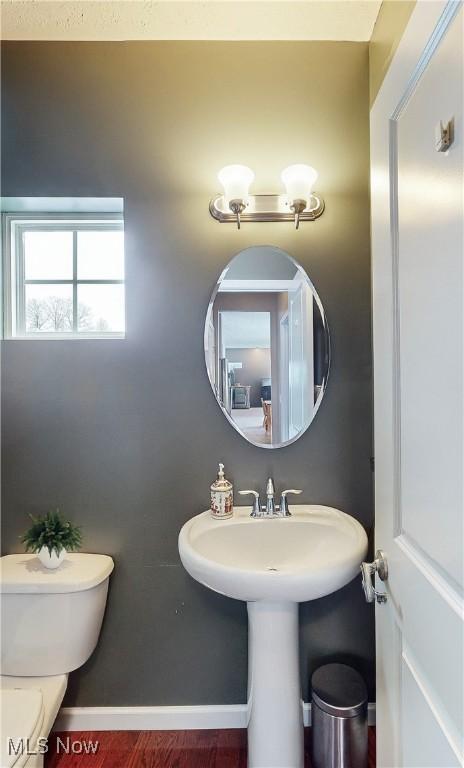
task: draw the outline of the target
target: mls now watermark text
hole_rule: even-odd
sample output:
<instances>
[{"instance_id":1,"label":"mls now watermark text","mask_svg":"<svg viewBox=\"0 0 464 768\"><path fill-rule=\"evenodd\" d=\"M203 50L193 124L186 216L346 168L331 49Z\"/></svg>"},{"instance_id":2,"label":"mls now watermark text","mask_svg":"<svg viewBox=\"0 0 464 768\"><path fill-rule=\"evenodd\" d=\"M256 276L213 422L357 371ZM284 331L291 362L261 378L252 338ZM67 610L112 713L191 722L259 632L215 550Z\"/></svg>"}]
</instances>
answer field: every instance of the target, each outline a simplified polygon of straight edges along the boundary
<instances>
[{"instance_id":1,"label":"mls now watermark text","mask_svg":"<svg viewBox=\"0 0 464 768\"><path fill-rule=\"evenodd\" d=\"M31 740L28 738L7 738L7 750L9 755L15 755L19 756L26 755L42 755L48 753L52 739L42 738ZM96 754L99 749L99 741L80 739L73 739L69 737L62 738L57 736L52 738L55 743L55 750L57 754L82 754L89 755Z\"/></svg>"}]
</instances>

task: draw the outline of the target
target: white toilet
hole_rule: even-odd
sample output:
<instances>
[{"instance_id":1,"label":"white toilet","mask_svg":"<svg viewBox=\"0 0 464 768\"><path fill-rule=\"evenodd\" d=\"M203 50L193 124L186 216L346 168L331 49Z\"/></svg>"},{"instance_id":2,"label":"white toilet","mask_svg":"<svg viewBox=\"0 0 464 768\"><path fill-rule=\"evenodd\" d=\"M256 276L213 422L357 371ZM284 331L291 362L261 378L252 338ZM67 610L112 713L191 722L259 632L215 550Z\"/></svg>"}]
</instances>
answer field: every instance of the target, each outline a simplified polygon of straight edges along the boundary
<instances>
[{"instance_id":1,"label":"white toilet","mask_svg":"<svg viewBox=\"0 0 464 768\"><path fill-rule=\"evenodd\" d=\"M35 555L19 554L0 557L1 639L1 690L0 694L1 720L0 768L42 768L44 740L49 734L61 704L67 685L68 673L84 664L90 656L98 641L106 603L109 578L114 566L111 556L77 553L68 555L58 570L47 570Z\"/></svg>"}]
</instances>

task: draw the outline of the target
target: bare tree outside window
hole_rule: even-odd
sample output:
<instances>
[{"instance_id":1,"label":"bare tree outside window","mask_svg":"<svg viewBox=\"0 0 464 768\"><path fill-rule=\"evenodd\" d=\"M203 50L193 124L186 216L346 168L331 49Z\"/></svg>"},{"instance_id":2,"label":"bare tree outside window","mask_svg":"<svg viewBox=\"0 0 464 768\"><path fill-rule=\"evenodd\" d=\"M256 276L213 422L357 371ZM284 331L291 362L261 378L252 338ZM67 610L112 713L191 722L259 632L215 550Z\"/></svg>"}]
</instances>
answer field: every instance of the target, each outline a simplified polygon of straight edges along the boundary
<instances>
[{"instance_id":1,"label":"bare tree outside window","mask_svg":"<svg viewBox=\"0 0 464 768\"><path fill-rule=\"evenodd\" d=\"M98 331L105 332L111 330L108 322L105 318L101 317L96 321L94 329Z\"/></svg>"},{"instance_id":2,"label":"bare tree outside window","mask_svg":"<svg viewBox=\"0 0 464 768\"><path fill-rule=\"evenodd\" d=\"M72 301L67 300L57 296L50 296L48 299L44 300L45 310L48 314L49 320L52 330L57 331L65 331L70 330L69 321L69 313L71 316L71 329L72 327Z\"/></svg>"},{"instance_id":3,"label":"bare tree outside window","mask_svg":"<svg viewBox=\"0 0 464 768\"><path fill-rule=\"evenodd\" d=\"M41 300L33 298L28 300L26 310L26 332L68 332L73 330L73 302L71 298L65 298L57 296L50 296ZM106 331L111 330L108 323L103 317L95 318L91 308L83 302L79 302L77 316L78 329L82 331L91 330Z\"/></svg>"},{"instance_id":4,"label":"bare tree outside window","mask_svg":"<svg viewBox=\"0 0 464 768\"><path fill-rule=\"evenodd\" d=\"M39 331L46 330L49 320L49 316L45 302L34 299L30 299L27 303L26 319L28 331Z\"/></svg>"},{"instance_id":5,"label":"bare tree outside window","mask_svg":"<svg viewBox=\"0 0 464 768\"><path fill-rule=\"evenodd\" d=\"M91 308L84 303L80 302L78 304L78 328L82 330L88 329L92 329L95 325L93 314Z\"/></svg>"}]
</instances>

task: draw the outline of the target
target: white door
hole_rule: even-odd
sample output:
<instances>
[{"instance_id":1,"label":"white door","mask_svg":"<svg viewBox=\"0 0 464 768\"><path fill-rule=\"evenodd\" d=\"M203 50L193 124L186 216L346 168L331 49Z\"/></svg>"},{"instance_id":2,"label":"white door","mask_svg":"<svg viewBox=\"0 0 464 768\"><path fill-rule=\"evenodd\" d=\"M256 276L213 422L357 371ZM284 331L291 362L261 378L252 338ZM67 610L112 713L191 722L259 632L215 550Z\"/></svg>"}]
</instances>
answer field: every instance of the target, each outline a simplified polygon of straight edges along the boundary
<instances>
[{"instance_id":1,"label":"white door","mask_svg":"<svg viewBox=\"0 0 464 768\"><path fill-rule=\"evenodd\" d=\"M463 192L463 84L462 79L463 9L458 2L418 2L371 112L371 158L376 486L376 547L384 551L388 562L388 579L382 583L377 576L376 588L387 592L387 603L376 603L378 768L451 768L462 764L463 694ZM454 119L453 141L448 151L436 151L436 128Z\"/></svg>"},{"instance_id":2,"label":"white door","mask_svg":"<svg viewBox=\"0 0 464 768\"><path fill-rule=\"evenodd\" d=\"M280 321L279 332L279 381L280 403L280 438L283 443L289 439L289 316L287 311Z\"/></svg>"},{"instance_id":3,"label":"white door","mask_svg":"<svg viewBox=\"0 0 464 768\"><path fill-rule=\"evenodd\" d=\"M289 424L288 435L290 439L299 433L310 422L314 405L314 362L313 339L313 298L312 291L305 282L301 281L296 290L289 292L288 326L289 330L288 355L289 373Z\"/></svg>"},{"instance_id":4,"label":"white door","mask_svg":"<svg viewBox=\"0 0 464 768\"><path fill-rule=\"evenodd\" d=\"M289 294L289 412L289 428L288 432L290 440L301 431L303 423L303 365L304 361L303 354L303 339L302 306L303 298L302 285L296 291Z\"/></svg>"}]
</instances>

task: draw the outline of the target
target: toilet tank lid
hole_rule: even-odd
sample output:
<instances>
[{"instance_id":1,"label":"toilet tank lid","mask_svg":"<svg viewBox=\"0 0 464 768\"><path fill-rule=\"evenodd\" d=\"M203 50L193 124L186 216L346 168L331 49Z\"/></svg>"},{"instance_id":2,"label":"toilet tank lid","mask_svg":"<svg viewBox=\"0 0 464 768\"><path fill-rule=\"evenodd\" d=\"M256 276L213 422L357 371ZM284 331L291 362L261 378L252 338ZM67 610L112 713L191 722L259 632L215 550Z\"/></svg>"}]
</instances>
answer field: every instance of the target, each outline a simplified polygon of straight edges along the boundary
<instances>
[{"instance_id":1,"label":"toilet tank lid","mask_svg":"<svg viewBox=\"0 0 464 768\"><path fill-rule=\"evenodd\" d=\"M63 562L60 567L54 570L45 568L40 562L37 556L32 554L18 554L6 555L0 558L0 593L63 593L83 591L96 586L106 579L111 573L114 567L113 559L107 555L76 553L67 553Z\"/></svg>"}]
</instances>

